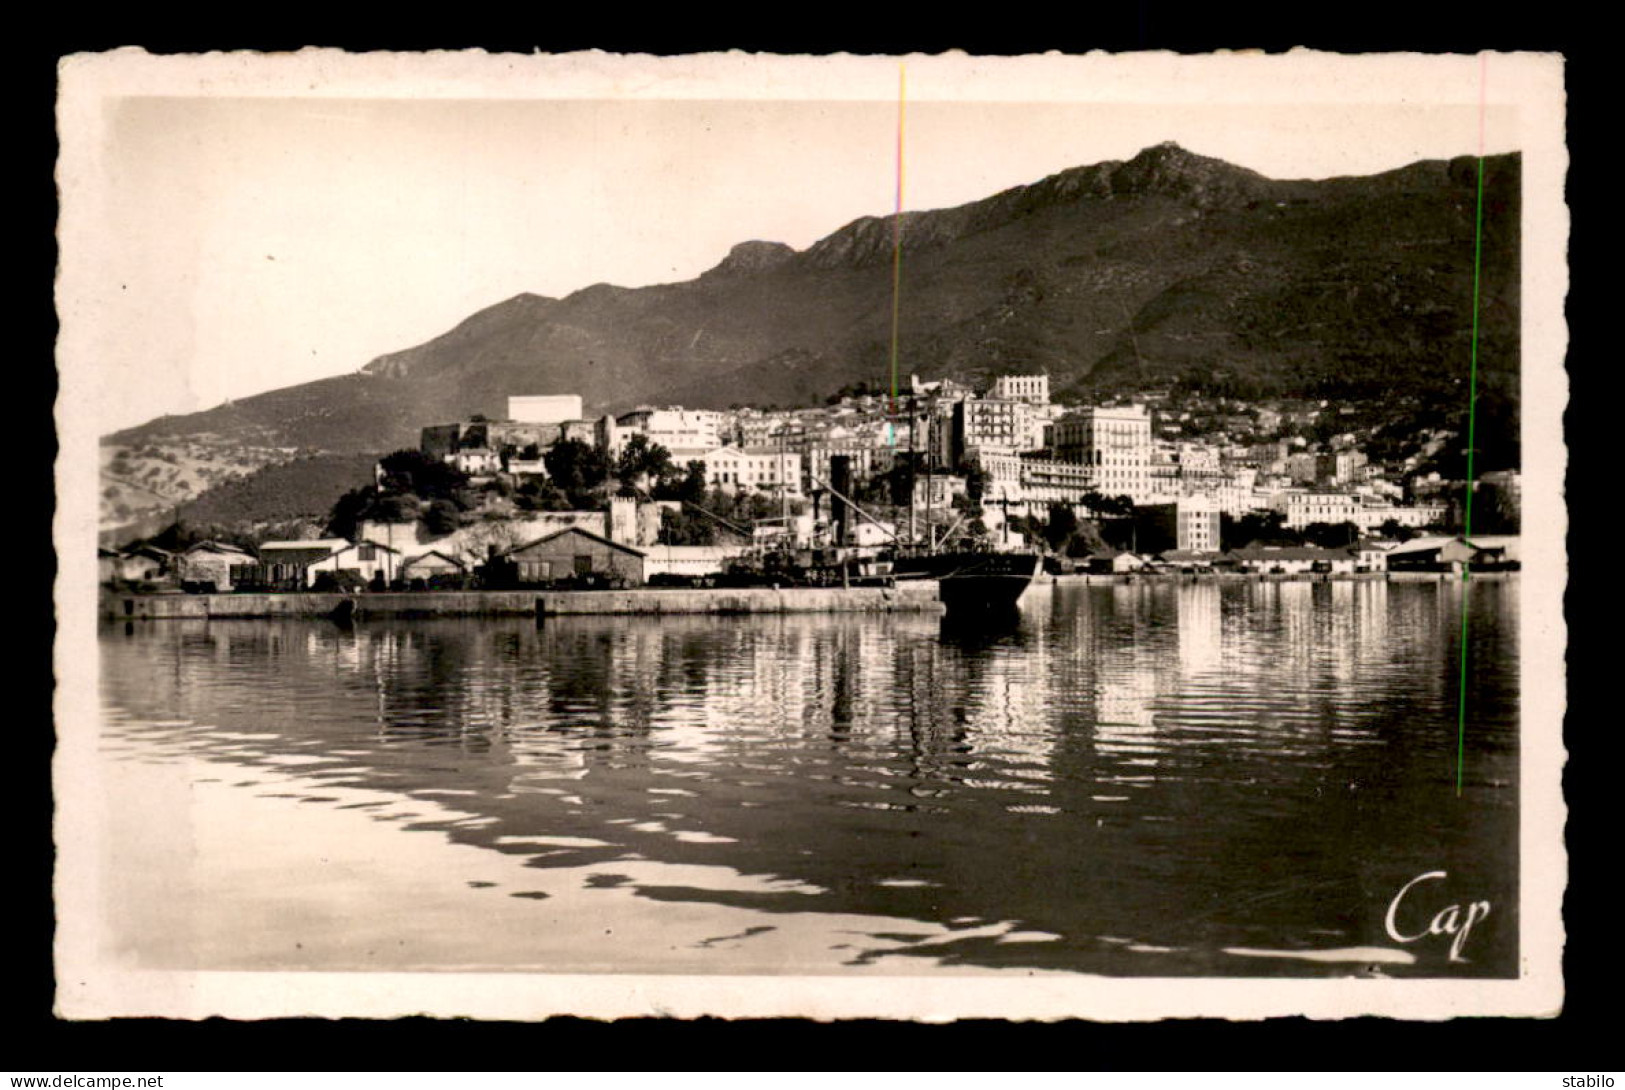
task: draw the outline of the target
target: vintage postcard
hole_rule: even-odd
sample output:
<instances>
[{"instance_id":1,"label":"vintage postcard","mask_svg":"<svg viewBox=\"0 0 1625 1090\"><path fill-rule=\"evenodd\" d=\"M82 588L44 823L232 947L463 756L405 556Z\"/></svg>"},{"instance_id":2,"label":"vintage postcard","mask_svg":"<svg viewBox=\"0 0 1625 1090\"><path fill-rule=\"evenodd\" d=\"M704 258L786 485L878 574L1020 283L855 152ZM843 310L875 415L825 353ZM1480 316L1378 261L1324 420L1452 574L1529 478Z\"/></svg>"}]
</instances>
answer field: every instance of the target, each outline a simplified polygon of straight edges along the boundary
<instances>
[{"instance_id":1,"label":"vintage postcard","mask_svg":"<svg viewBox=\"0 0 1625 1090\"><path fill-rule=\"evenodd\" d=\"M1557 55L682 56L290 53L155 56L133 49L64 58L60 70L55 953L59 1016L877 1017L921 1020L1554 1016L1563 1006L1565 453L1567 240L1564 66Z\"/></svg>"}]
</instances>

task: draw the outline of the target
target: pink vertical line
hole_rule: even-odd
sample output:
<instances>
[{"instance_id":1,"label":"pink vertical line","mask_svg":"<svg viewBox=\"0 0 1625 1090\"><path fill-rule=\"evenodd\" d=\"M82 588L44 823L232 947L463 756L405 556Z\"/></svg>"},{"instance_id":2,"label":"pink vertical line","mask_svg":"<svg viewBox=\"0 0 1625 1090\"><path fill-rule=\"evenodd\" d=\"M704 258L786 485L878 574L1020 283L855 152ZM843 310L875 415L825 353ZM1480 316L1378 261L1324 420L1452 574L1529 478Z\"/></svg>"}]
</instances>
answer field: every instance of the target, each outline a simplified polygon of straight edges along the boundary
<instances>
[{"instance_id":1,"label":"pink vertical line","mask_svg":"<svg viewBox=\"0 0 1625 1090\"><path fill-rule=\"evenodd\" d=\"M1480 90L1479 133L1479 156L1482 160L1485 154L1486 144L1487 83L1487 53L1480 53Z\"/></svg>"}]
</instances>

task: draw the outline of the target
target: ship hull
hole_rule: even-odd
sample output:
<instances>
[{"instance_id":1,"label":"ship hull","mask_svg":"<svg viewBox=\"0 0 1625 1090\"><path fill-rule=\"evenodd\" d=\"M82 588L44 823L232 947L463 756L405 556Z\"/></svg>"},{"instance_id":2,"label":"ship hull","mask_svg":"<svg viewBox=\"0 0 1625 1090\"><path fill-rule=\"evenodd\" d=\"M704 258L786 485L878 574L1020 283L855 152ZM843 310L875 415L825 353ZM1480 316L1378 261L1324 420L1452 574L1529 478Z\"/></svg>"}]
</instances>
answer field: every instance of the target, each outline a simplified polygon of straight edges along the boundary
<instances>
[{"instance_id":1,"label":"ship hull","mask_svg":"<svg viewBox=\"0 0 1625 1090\"><path fill-rule=\"evenodd\" d=\"M897 561L898 578L906 578L910 575L937 579L940 598L949 616L956 620L968 617L1001 616L1013 613L1037 573L1039 560L1037 556L1017 554L945 554Z\"/></svg>"},{"instance_id":2,"label":"ship hull","mask_svg":"<svg viewBox=\"0 0 1625 1090\"><path fill-rule=\"evenodd\" d=\"M948 612L956 617L989 614L1007 614L1016 610L1023 595L1031 582L1031 578L1017 575L973 575L946 578L939 581L939 597Z\"/></svg>"}]
</instances>

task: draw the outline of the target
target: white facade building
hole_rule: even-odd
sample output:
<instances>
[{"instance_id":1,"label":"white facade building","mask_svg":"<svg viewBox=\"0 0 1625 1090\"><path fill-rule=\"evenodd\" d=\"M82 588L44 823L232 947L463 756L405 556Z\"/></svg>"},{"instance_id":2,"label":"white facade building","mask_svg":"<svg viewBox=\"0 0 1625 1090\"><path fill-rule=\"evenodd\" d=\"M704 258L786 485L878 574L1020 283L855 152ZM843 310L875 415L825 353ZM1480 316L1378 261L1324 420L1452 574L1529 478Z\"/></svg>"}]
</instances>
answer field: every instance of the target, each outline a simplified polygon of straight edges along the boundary
<instances>
[{"instance_id":1,"label":"white facade building","mask_svg":"<svg viewBox=\"0 0 1625 1090\"><path fill-rule=\"evenodd\" d=\"M1095 488L1096 470L1092 467L1079 464L1043 459L1024 458L1014 454L979 451L973 452L974 460L989 475L984 500L1008 500L1014 502L1060 503L1075 504Z\"/></svg>"},{"instance_id":2,"label":"white facade building","mask_svg":"<svg viewBox=\"0 0 1625 1090\"><path fill-rule=\"evenodd\" d=\"M703 456L707 484L727 491L754 490L797 495L801 494L802 462L800 454L772 448L720 447Z\"/></svg>"},{"instance_id":3,"label":"white facade building","mask_svg":"<svg viewBox=\"0 0 1625 1090\"><path fill-rule=\"evenodd\" d=\"M501 468L501 458L496 452L483 448L462 449L445 455L444 460L463 473L473 476L495 473Z\"/></svg>"},{"instance_id":4,"label":"white facade building","mask_svg":"<svg viewBox=\"0 0 1625 1090\"><path fill-rule=\"evenodd\" d=\"M1176 502L1176 540L1178 549L1199 552L1217 552L1220 547L1220 523L1221 509L1219 504L1208 496L1194 495L1183 497Z\"/></svg>"},{"instance_id":5,"label":"white facade building","mask_svg":"<svg viewBox=\"0 0 1625 1090\"><path fill-rule=\"evenodd\" d=\"M1284 491L1273 494L1270 507L1285 514L1284 526L1297 530L1316 523L1337 524L1347 522L1358 523L1363 506L1359 497L1351 493L1330 491Z\"/></svg>"},{"instance_id":6,"label":"white facade building","mask_svg":"<svg viewBox=\"0 0 1625 1090\"><path fill-rule=\"evenodd\" d=\"M510 396L507 400L508 419L517 422L543 424L561 424L567 421L580 420L583 415L583 404L581 395Z\"/></svg>"},{"instance_id":7,"label":"white facade building","mask_svg":"<svg viewBox=\"0 0 1625 1090\"><path fill-rule=\"evenodd\" d=\"M1049 387L1049 377L1046 373L1034 375L1007 375L996 378L989 393L990 397L994 399L1026 402L1033 405L1047 404L1050 398Z\"/></svg>"},{"instance_id":8,"label":"white facade building","mask_svg":"<svg viewBox=\"0 0 1625 1090\"><path fill-rule=\"evenodd\" d=\"M1423 504L1411 506L1400 506L1377 503L1368 503L1363 505L1354 521L1365 531L1377 530L1390 520L1402 527L1418 529L1444 524L1448 511L1445 504Z\"/></svg>"},{"instance_id":9,"label":"white facade building","mask_svg":"<svg viewBox=\"0 0 1625 1090\"><path fill-rule=\"evenodd\" d=\"M646 580L658 575L666 574L693 578L722 573L732 559L745 554L748 550L744 545L712 546L680 546L653 544L640 547L645 556L644 569Z\"/></svg>"},{"instance_id":10,"label":"white facade building","mask_svg":"<svg viewBox=\"0 0 1625 1090\"><path fill-rule=\"evenodd\" d=\"M1067 416L1056 422L1054 432L1056 454L1061 461L1084 465L1096 469L1095 487L1107 496L1126 495L1136 502L1148 501L1154 494L1151 477L1152 433L1150 413L1143 404L1117 407L1095 407Z\"/></svg>"},{"instance_id":11,"label":"white facade building","mask_svg":"<svg viewBox=\"0 0 1625 1090\"><path fill-rule=\"evenodd\" d=\"M727 416L722 412L671 408L641 408L616 418L613 443L617 451L635 434L643 434L650 443L664 447L678 465L700 458L722 446Z\"/></svg>"}]
</instances>

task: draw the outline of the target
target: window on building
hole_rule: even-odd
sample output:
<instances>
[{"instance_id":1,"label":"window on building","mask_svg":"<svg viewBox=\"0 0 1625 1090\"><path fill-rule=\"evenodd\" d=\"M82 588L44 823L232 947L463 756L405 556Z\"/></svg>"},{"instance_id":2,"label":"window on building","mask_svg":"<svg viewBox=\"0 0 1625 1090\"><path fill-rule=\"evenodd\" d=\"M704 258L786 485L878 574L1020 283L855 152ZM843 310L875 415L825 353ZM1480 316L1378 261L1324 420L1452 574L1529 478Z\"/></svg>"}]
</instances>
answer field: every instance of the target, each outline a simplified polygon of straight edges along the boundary
<instances>
[{"instance_id":1,"label":"window on building","mask_svg":"<svg viewBox=\"0 0 1625 1090\"><path fill-rule=\"evenodd\" d=\"M591 554L578 554L573 557L573 564L574 572L579 575L591 574L593 570L593 563Z\"/></svg>"}]
</instances>

